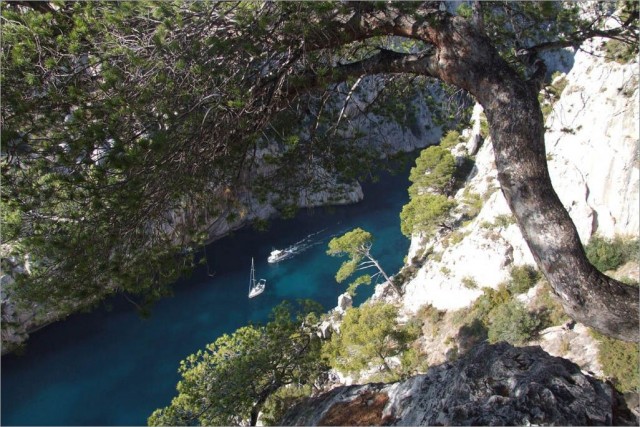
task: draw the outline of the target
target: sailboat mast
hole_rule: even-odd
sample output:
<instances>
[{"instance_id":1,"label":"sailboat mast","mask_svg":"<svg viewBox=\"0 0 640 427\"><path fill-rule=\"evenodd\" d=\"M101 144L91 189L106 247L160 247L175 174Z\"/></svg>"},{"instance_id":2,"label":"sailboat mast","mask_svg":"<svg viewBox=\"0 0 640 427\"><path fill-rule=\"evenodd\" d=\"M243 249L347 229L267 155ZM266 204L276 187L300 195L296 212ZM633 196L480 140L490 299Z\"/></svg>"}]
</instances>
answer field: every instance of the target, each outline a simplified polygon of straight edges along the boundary
<instances>
[{"instance_id":1,"label":"sailboat mast","mask_svg":"<svg viewBox=\"0 0 640 427\"><path fill-rule=\"evenodd\" d=\"M255 282L255 279L254 274L255 276L254 267L254 260L252 256L252 262L250 274L249 289L249 291L251 291L252 287Z\"/></svg>"}]
</instances>

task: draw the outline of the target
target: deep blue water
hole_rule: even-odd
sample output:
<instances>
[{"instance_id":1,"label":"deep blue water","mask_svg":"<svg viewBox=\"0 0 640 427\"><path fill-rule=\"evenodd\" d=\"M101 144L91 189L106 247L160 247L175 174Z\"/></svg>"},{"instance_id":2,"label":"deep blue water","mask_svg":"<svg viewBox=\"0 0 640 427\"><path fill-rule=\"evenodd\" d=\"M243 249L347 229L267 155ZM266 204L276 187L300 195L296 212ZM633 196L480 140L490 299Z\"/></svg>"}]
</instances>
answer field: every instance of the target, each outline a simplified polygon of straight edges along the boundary
<instances>
[{"instance_id":1,"label":"deep blue water","mask_svg":"<svg viewBox=\"0 0 640 427\"><path fill-rule=\"evenodd\" d=\"M155 304L151 317L144 319L121 297L110 300L102 307L88 314L77 314L32 334L23 356L8 355L2 358L1 394L1 425L145 425L147 418L154 409L170 404L179 377L177 370L179 361L225 333L229 333L251 321L264 321L273 307L285 299L312 298L328 309L336 305L338 295L345 289L335 282L334 275L342 260L325 255L329 237L359 227L369 230L376 238L372 251L388 274L394 274L401 266L410 242L399 232L399 213L403 204L407 202L408 170L398 175L383 174L378 183L364 185L365 200L357 205L304 211L292 220L273 220L268 231L259 233L248 227L207 247L208 268L203 267L175 287L175 295ZM299 255L275 265L267 263L266 259L273 247L284 248L319 230L312 240L317 244ZM257 277L267 279L267 289L263 294L251 300L247 298L250 258L255 257ZM359 303L371 294L372 287L361 288L355 302Z\"/></svg>"}]
</instances>

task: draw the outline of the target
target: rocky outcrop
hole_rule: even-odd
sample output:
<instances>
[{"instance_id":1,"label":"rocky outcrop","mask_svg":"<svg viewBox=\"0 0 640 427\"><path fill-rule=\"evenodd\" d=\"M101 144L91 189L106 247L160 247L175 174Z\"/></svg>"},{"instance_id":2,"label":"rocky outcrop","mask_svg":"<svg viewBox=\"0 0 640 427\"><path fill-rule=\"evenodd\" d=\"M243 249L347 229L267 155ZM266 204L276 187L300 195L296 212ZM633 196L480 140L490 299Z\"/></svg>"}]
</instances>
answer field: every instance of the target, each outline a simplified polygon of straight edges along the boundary
<instances>
[{"instance_id":1,"label":"rocky outcrop","mask_svg":"<svg viewBox=\"0 0 640 427\"><path fill-rule=\"evenodd\" d=\"M578 366L564 359L550 356L538 347L513 347L503 342L495 345L481 344L455 362L432 367L426 375L419 375L397 383L340 387L306 401L291 409L281 421L282 425L539 425L604 425L621 424L634 425L636 421L610 386L582 372Z\"/></svg>"}]
</instances>

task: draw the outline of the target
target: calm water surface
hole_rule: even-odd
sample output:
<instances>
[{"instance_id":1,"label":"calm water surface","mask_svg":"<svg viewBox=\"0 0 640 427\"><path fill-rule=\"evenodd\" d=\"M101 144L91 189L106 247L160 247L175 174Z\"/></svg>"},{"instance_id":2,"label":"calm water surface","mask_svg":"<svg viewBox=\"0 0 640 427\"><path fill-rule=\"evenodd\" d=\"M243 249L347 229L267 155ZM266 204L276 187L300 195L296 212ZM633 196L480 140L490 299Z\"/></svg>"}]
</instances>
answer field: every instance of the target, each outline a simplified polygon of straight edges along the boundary
<instances>
[{"instance_id":1,"label":"calm water surface","mask_svg":"<svg viewBox=\"0 0 640 427\"><path fill-rule=\"evenodd\" d=\"M170 404L179 377L177 370L179 361L225 333L229 333L251 321L264 321L273 307L285 299L312 298L328 309L336 305L337 297L345 288L335 282L334 275L342 260L327 256L325 252L329 238L358 226L372 232L376 239L372 252L390 275L401 267L410 242L399 232L399 213L403 204L407 202L408 170L398 175L383 175L379 183L364 185L365 201L356 205L329 209L321 208L302 212L293 220L274 220L266 233L246 228L207 247L208 269L203 267L186 280L176 285L175 295L156 304L150 318L142 319L130 304L121 298L114 298L92 313L74 315L33 334L23 356L8 355L2 358L1 394L1 425L145 425L147 418L154 409ZM314 233L310 248L295 257L274 265L265 260L273 247L284 248ZM251 300L247 298L250 257L255 257L257 277L267 279L267 290L261 295ZM371 294L372 288L360 289L356 305Z\"/></svg>"}]
</instances>

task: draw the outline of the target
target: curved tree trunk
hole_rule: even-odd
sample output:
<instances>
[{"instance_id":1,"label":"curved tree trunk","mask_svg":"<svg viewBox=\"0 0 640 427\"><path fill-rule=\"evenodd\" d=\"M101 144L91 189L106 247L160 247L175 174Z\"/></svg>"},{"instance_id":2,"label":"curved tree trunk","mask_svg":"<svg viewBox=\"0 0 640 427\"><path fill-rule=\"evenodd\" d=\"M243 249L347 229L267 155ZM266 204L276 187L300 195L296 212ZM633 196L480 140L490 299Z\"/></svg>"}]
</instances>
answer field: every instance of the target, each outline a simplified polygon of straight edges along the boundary
<instances>
[{"instance_id":1,"label":"curved tree trunk","mask_svg":"<svg viewBox=\"0 0 640 427\"><path fill-rule=\"evenodd\" d=\"M382 73L415 73L433 77L466 90L484 107L490 126L499 181L508 204L539 267L560 299L568 315L606 335L628 341L640 341L638 288L623 284L601 273L589 263L572 220L553 189L547 167L544 142L544 123L539 103L537 83L524 81L499 55L490 39L469 21L435 8L422 10L417 16L407 16L390 8L370 14L355 14L345 23L322 26L325 30L309 40L306 48L315 49L386 34L421 40L434 47L416 54L404 54L380 49L379 53L356 63L339 65L327 76L321 78L311 71L304 84L290 87L290 96L308 88L342 80L348 76Z\"/></svg>"},{"instance_id":2,"label":"curved tree trunk","mask_svg":"<svg viewBox=\"0 0 640 427\"><path fill-rule=\"evenodd\" d=\"M538 265L559 297L564 308L571 317L607 335L628 341L639 341L638 314L638 288L623 284L599 272L587 259L574 224L552 186L546 162L543 118L537 97L538 89L535 85L524 81L500 58L489 39L461 18L450 18L427 30L430 39L437 47L437 75L443 80L468 90L484 108L490 127L499 181L508 204Z\"/></svg>"}]
</instances>

